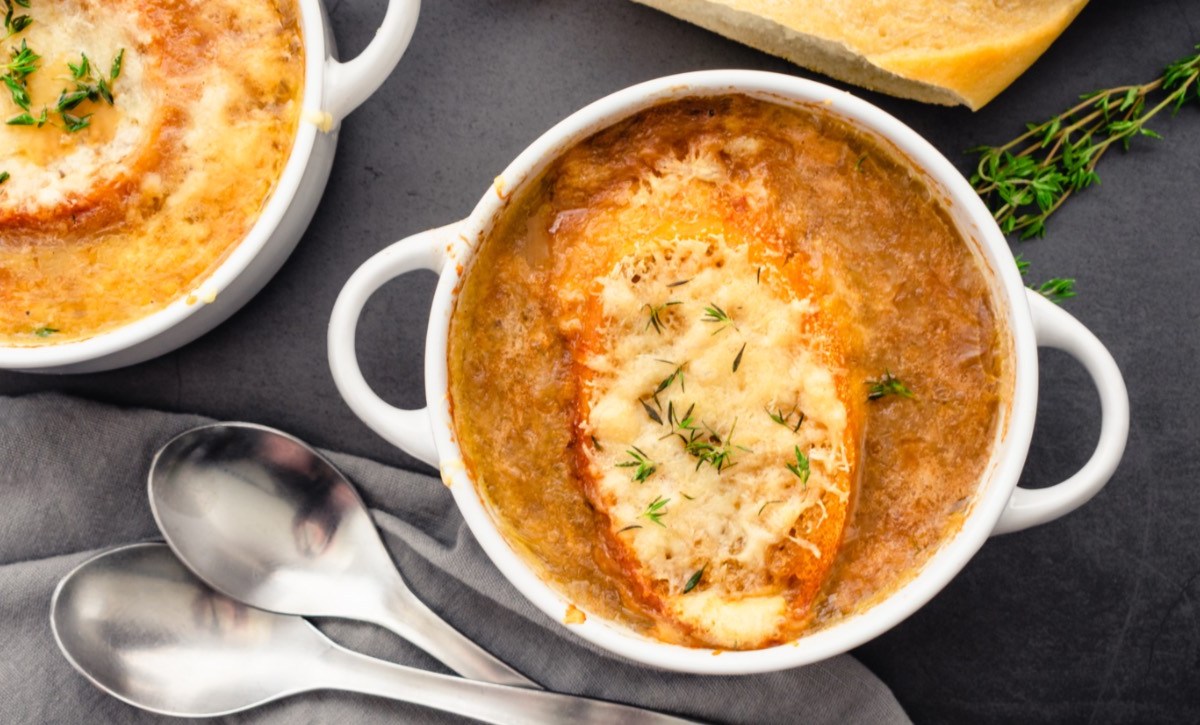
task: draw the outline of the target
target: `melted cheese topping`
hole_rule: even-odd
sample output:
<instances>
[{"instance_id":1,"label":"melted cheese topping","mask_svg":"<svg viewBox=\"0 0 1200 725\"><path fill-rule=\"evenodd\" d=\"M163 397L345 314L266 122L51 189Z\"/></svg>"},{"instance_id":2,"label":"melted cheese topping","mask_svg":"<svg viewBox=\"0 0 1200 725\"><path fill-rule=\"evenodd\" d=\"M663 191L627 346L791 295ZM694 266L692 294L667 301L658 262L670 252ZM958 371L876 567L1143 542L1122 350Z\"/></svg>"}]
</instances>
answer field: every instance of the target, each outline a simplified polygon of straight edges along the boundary
<instances>
[{"instance_id":1,"label":"melted cheese topping","mask_svg":"<svg viewBox=\"0 0 1200 725\"><path fill-rule=\"evenodd\" d=\"M811 271L790 256L772 238L722 215L720 196L735 195L747 209L743 219L759 219L774 204L758 176L731 178L720 158L757 154L759 144L750 136L695 141L686 154L662 156L601 215L576 228L591 252L568 256L558 279L561 330L571 339L579 385L578 445L585 457L585 487L594 506L606 519L610 545L643 599L704 640L723 647L759 646L778 637L807 611L826 578L842 536L853 478L857 442L839 340L847 331L813 299ZM551 229L569 239L573 219L563 219Z\"/></svg>"},{"instance_id":2,"label":"melted cheese topping","mask_svg":"<svg viewBox=\"0 0 1200 725\"><path fill-rule=\"evenodd\" d=\"M819 572L835 552L818 547L811 537L829 527L821 542L838 541L844 516L830 517L826 499L841 513L849 499L846 405L841 401L817 308L810 299L800 299L773 264L755 265L748 244L732 248L719 239L654 242L639 247L602 281L603 326L598 330L598 350L584 361L590 380L584 431L604 444L588 449L597 500L609 516L615 535L636 559L644 576L660 584L668 606L680 619L726 647L775 637L786 617L792 583L767 567L776 552L785 548ZM657 468L643 483L630 476L628 450L641 451ZM698 457L708 449L688 451L687 441L701 441L729 454L729 463L719 466ZM646 294L659 296L661 327L647 323ZM786 466L798 463L796 449L810 462L806 481ZM657 524L645 513L655 501L665 501ZM715 321L704 311L720 309L731 318L729 323ZM693 592L683 593L695 572L704 570ZM655 393L678 368L679 374ZM643 405L654 408L657 421Z\"/></svg>"},{"instance_id":3,"label":"melted cheese topping","mask_svg":"<svg viewBox=\"0 0 1200 725\"><path fill-rule=\"evenodd\" d=\"M11 176L0 188L0 344L37 345L85 338L138 319L190 294L205 296L200 286L251 228L287 162L298 119L303 85L303 53L296 8L290 0L171 2L164 0L59 0L34 3L27 12L35 22L10 43L21 39L42 58L26 82L35 117L46 107L50 122L41 128L0 125L0 169ZM61 91L74 89L68 65L87 55L96 76L108 78L114 57L124 50L121 74L112 84L114 104L86 101L71 112L78 117L90 114L90 126L73 134L67 131L54 107ZM0 108L6 119L22 112L5 93Z\"/></svg>"}]
</instances>

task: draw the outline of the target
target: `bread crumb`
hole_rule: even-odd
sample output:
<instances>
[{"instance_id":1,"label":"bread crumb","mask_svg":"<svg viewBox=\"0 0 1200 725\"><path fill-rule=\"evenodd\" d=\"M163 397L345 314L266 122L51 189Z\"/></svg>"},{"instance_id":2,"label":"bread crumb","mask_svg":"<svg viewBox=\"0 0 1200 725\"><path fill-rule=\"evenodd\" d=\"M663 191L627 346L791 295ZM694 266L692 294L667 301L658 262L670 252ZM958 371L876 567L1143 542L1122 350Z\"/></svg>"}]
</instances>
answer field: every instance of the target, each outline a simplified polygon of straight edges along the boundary
<instances>
[{"instance_id":1,"label":"bread crumb","mask_svg":"<svg viewBox=\"0 0 1200 725\"><path fill-rule=\"evenodd\" d=\"M564 617L563 622L568 625L581 624L586 621L586 614L572 604L569 604Z\"/></svg>"},{"instance_id":2,"label":"bread crumb","mask_svg":"<svg viewBox=\"0 0 1200 725\"><path fill-rule=\"evenodd\" d=\"M311 123L317 127L320 132L329 133L333 130L334 122L332 115L326 111L307 109L303 111L302 118L305 122Z\"/></svg>"}]
</instances>

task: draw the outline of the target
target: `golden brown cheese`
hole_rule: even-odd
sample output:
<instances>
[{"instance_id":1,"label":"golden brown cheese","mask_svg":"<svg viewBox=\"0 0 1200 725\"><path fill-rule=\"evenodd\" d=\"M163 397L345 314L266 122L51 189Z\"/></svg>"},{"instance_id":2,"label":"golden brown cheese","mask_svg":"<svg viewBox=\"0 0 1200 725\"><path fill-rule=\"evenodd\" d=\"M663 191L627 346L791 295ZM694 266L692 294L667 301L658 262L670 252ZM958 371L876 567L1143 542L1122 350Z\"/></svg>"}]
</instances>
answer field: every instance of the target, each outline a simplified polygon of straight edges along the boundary
<instances>
[{"instance_id":1,"label":"golden brown cheese","mask_svg":"<svg viewBox=\"0 0 1200 725\"><path fill-rule=\"evenodd\" d=\"M644 602L706 641L725 647L753 646L779 637L790 621L803 617L826 577L840 543L855 472L862 398L847 386L837 325L812 296L808 269L767 240L754 239L722 217L723 198L734 195L747 203L745 219L763 215L770 201L759 179L730 177L719 155L753 152L752 137L695 142L685 156L657 158L644 184L585 226L563 223L555 229L555 248L592 250L595 254L565 254L564 274L557 280L560 331L572 350L579 379L577 445L585 457L580 476L587 496L605 522L606 543Z\"/></svg>"},{"instance_id":2,"label":"golden brown cheese","mask_svg":"<svg viewBox=\"0 0 1200 725\"><path fill-rule=\"evenodd\" d=\"M582 610L619 621L664 641L734 649L768 647L859 610L906 581L959 524L986 464L1011 381L1004 327L995 319L985 274L923 182L897 153L818 109L791 109L739 95L672 102L640 113L576 145L518 193L470 262L451 322L449 357L452 414L464 461L507 538L542 576ZM916 395L867 402L868 384L891 369ZM729 457L721 470L686 447L691 427ZM807 486L791 469L797 447L809 461ZM717 307L729 321L711 320Z\"/></svg>"},{"instance_id":3,"label":"golden brown cheese","mask_svg":"<svg viewBox=\"0 0 1200 725\"><path fill-rule=\"evenodd\" d=\"M49 123L41 127L0 125L0 171L10 175L0 189L0 345L38 345L86 338L146 316L189 294L206 295L199 287L251 229L287 162L296 130L303 94L304 60L297 8L293 0L209 1L144 0L34 0L26 12L35 22L9 43L23 42L42 58L27 80L33 114L47 107ZM74 89L68 63L78 64L86 53L96 76L109 77L114 59L121 53L121 75L112 83L114 104L87 100L71 112L79 118L91 114L89 127L69 133L55 109L61 91ZM5 119L22 112L6 93L0 104Z\"/></svg>"}]
</instances>

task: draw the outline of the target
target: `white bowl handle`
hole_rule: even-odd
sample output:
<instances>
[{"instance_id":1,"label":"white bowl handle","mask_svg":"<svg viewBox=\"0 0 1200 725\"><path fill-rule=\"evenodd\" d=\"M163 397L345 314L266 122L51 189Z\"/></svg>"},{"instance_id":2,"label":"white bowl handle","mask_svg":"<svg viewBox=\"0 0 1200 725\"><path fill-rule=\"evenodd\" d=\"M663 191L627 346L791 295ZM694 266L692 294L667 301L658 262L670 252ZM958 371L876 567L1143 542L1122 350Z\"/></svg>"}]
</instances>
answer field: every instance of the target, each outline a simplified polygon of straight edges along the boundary
<instances>
[{"instance_id":1,"label":"white bowl handle","mask_svg":"<svg viewBox=\"0 0 1200 725\"><path fill-rule=\"evenodd\" d=\"M328 60L325 76L325 111L331 115L334 123L338 123L365 101L383 84L401 59L413 36L420 9L420 0L389 0L387 11L381 25L372 41L355 59L345 62Z\"/></svg>"},{"instance_id":2,"label":"white bowl handle","mask_svg":"<svg viewBox=\"0 0 1200 725\"><path fill-rule=\"evenodd\" d=\"M356 354L356 329L363 307L374 292L388 282L409 272L426 269L440 272L446 260L445 251L457 234L458 225L452 225L417 234L395 243L370 258L351 276L335 302L328 329L328 353L331 372L339 392L356 415L379 435L412 456L437 468L438 458L427 407L416 410L404 410L386 403L370 387L361 373Z\"/></svg>"},{"instance_id":3,"label":"white bowl handle","mask_svg":"<svg viewBox=\"0 0 1200 725\"><path fill-rule=\"evenodd\" d=\"M1086 502L1099 492L1112 476L1123 454L1129 431L1129 403L1126 385L1115 361L1103 344L1078 320L1037 292L1029 291L1028 295L1038 345L1064 350L1083 364L1098 389L1101 406L1101 428L1098 444L1089 461L1073 476L1054 486L1038 489L1016 488L992 533L1000 534L1018 531L1056 519L1070 512Z\"/></svg>"}]
</instances>

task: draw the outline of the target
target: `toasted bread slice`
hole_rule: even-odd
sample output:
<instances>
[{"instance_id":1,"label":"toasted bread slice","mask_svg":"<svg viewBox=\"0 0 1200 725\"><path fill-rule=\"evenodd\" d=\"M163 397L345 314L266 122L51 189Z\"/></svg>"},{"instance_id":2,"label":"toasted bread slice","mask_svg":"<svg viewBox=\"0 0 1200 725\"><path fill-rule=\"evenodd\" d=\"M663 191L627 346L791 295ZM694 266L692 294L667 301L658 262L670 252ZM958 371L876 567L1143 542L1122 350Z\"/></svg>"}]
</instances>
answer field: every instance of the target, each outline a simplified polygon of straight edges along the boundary
<instances>
[{"instance_id":1,"label":"toasted bread slice","mask_svg":"<svg viewBox=\"0 0 1200 725\"><path fill-rule=\"evenodd\" d=\"M576 246L555 284L564 303L578 392L575 448L585 493L598 514L606 550L644 606L658 612L693 639L719 648L754 648L784 641L808 620L841 544L857 473L858 444L864 411L862 388L848 380L838 319L826 310L813 286L811 260L789 253L765 228L761 184L752 178L722 183L722 154L752 153L751 140L715 136L695 142L687 154L654 158L631 194L586 222L587 244Z\"/></svg>"},{"instance_id":2,"label":"toasted bread slice","mask_svg":"<svg viewBox=\"0 0 1200 725\"><path fill-rule=\"evenodd\" d=\"M848 0L832 3L821 0L634 0L831 77L888 94L943 105L965 105L975 110L984 106L1031 66L1082 10L1088 0L955 0L933 3L914 3L897 0Z\"/></svg>"}]
</instances>

